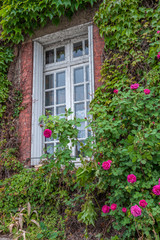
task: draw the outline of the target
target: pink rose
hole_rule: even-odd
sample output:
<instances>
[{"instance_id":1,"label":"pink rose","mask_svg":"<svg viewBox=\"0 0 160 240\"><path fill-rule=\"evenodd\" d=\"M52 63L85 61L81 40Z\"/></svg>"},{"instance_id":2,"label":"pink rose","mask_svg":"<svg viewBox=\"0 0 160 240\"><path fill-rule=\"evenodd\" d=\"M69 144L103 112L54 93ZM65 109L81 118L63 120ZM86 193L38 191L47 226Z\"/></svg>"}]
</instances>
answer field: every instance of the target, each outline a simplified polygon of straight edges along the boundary
<instances>
[{"instance_id":1,"label":"pink rose","mask_svg":"<svg viewBox=\"0 0 160 240\"><path fill-rule=\"evenodd\" d=\"M151 122L154 124L155 124L155 122Z\"/></svg>"},{"instance_id":2,"label":"pink rose","mask_svg":"<svg viewBox=\"0 0 160 240\"><path fill-rule=\"evenodd\" d=\"M133 174L131 174L127 176L127 180L129 183L133 183L136 182L136 176Z\"/></svg>"},{"instance_id":3,"label":"pink rose","mask_svg":"<svg viewBox=\"0 0 160 240\"><path fill-rule=\"evenodd\" d=\"M159 60L160 58L160 52L158 52L157 57Z\"/></svg>"},{"instance_id":4,"label":"pink rose","mask_svg":"<svg viewBox=\"0 0 160 240\"><path fill-rule=\"evenodd\" d=\"M160 177L158 181L158 182L160 186Z\"/></svg>"},{"instance_id":5,"label":"pink rose","mask_svg":"<svg viewBox=\"0 0 160 240\"><path fill-rule=\"evenodd\" d=\"M158 204L160 205L160 201Z\"/></svg>"},{"instance_id":6,"label":"pink rose","mask_svg":"<svg viewBox=\"0 0 160 240\"><path fill-rule=\"evenodd\" d=\"M116 118L113 118L113 122L115 119Z\"/></svg>"},{"instance_id":7,"label":"pink rose","mask_svg":"<svg viewBox=\"0 0 160 240\"><path fill-rule=\"evenodd\" d=\"M115 211L117 207L117 204L113 203L110 208L111 208L111 210Z\"/></svg>"},{"instance_id":8,"label":"pink rose","mask_svg":"<svg viewBox=\"0 0 160 240\"><path fill-rule=\"evenodd\" d=\"M98 162L98 165L100 165L100 162Z\"/></svg>"},{"instance_id":9,"label":"pink rose","mask_svg":"<svg viewBox=\"0 0 160 240\"><path fill-rule=\"evenodd\" d=\"M52 131L49 129L45 129L43 133L43 134L46 138L50 138L52 134Z\"/></svg>"},{"instance_id":10,"label":"pink rose","mask_svg":"<svg viewBox=\"0 0 160 240\"><path fill-rule=\"evenodd\" d=\"M106 205L105 204L102 208L102 212L105 213L109 213L110 211L110 207Z\"/></svg>"},{"instance_id":11,"label":"pink rose","mask_svg":"<svg viewBox=\"0 0 160 240\"><path fill-rule=\"evenodd\" d=\"M158 29L157 33L159 34L160 32Z\"/></svg>"},{"instance_id":12,"label":"pink rose","mask_svg":"<svg viewBox=\"0 0 160 240\"><path fill-rule=\"evenodd\" d=\"M108 161L111 165L112 161L111 160L107 160L107 163Z\"/></svg>"},{"instance_id":13,"label":"pink rose","mask_svg":"<svg viewBox=\"0 0 160 240\"><path fill-rule=\"evenodd\" d=\"M156 195L160 195L160 185L155 185L152 190L152 192Z\"/></svg>"},{"instance_id":14,"label":"pink rose","mask_svg":"<svg viewBox=\"0 0 160 240\"><path fill-rule=\"evenodd\" d=\"M131 214L135 217L137 217L141 215L141 208L137 205L133 206L131 208Z\"/></svg>"},{"instance_id":15,"label":"pink rose","mask_svg":"<svg viewBox=\"0 0 160 240\"><path fill-rule=\"evenodd\" d=\"M113 92L116 94L118 94L118 90L116 88Z\"/></svg>"},{"instance_id":16,"label":"pink rose","mask_svg":"<svg viewBox=\"0 0 160 240\"><path fill-rule=\"evenodd\" d=\"M107 161L106 161L102 163L102 167L104 170L108 170L111 166L111 164Z\"/></svg>"},{"instance_id":17,"label":"pink rose","mask_svg":"<svg viewBox=\"0 0 160 240\"><path fill-rule=\"evenodd\" d=\"M150 90L148 89L144 89L144 91L145 95L146 95L150 94Z\"/></svg>"},{"instance_id":18,"label":"pink rose","mask_svg":"<svg viewBox=\"0 0 160 240\"><path fill-rule=\"evenodd\" d=\"M137 83L133 84L129 87L132 89L137 89L139 86L139 84Z\"/></svg>"},{"instance_id":19,"label":"pink rose","mask_svg":"<svg viewBox=\"0 0 160 240\"><path fill-rule=\"evenodd\" d=\"M127 210L124 206L122 209L122 212L126 213L127 211Z\"/></svg>"},{"instance_id":20,"label":"pink rose","mask_svg":"<svg viewBox=\"0 0 160 240\"><path fill-rule=\"evenodd\" d=\"M143 199L139 201L139 205L144 208L149 204Z\"/></svg>"}]
</instances>

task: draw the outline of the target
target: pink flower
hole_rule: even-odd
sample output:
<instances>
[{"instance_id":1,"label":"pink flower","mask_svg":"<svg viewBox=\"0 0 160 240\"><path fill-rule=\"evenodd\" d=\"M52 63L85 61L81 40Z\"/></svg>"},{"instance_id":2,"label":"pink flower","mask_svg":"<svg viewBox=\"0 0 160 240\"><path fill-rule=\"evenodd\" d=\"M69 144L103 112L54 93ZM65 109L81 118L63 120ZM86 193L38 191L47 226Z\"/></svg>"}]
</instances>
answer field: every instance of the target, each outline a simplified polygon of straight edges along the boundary
<instances>
[{"instance_id":1,"label":"pink flower","mask_svg":"<svg viewBox=\"0 0 160 240\"><path fill-rule=\"evenodd\" d=\"M139 205L144 208L149 204L143 199L139 201Z\"/></svg>"},{"instance_id":2,"label":"pink flower","mask_svg":"<svg viewBox=\"0 0 160 240\"><path fill-rule=\"evenodd\" d=\"M43 133L43 134L46 138L50 138L52 134L52 131L49 129L45 129Z\"/></svg>"},{"instance_id":3,"label":"pink flower","mask_svg":"<svg viewBox=\"0 0 160 240\"><path fill-rule=\"evenodd\" d=\"M155 122L151 122L154 124L155 124Z\"/></svg>"},{"instance_id":4,"label":"pink flower","mask_svg":"<svg viewBox=\"0 0 160 240\"><path fill-rule=\"evenodd\" d=\"M152 192L156 195L160 195L160 185L155 185L152 190Z\"/></svg>"},{"instance_id":5,"label":"pink flower","mask_svg":"<svg viewBox=\"0 0 160 240\"><path fill-rule=\"evenodd\" d=\"M144 91L145 95L146 95L150 94L150 90L148 89L144 89Z\"/></svg>"},{"instance_id":6,"label":"pink flower","mask_svg":"<svg viewBox=\"0 0 160 240\"><path fill-rule=\"evenodd\" d=\"M111 166L111 164L107 161L106 161L102 163L102 167L104 170L108 170Z\"/></svg>"},{"instance_id":7,"label":"pink flower","mask_svg":"<svg viewBox=\"0 0 160 240\"><path fill-rule=\"evenodd\" d=\"M115 119L116 118L113 118L113 122Z\"/></svg>"},{"instance_id":8,"label":"pink flower","mask_svg":"<svg viewBox=\"0 0 160 240\"><path fill-rule=\"evenodd\" d=\"M106 205L105 204L102 208L102 212L105 213L109 213L110 211L110 207Z\"/></svg>"},{"instance_id":9,"label":"pink flower","mask_svg":"<svg viewBox=\"0 0 160 240\"><path fill-rule=\"evenodd\" d=\"M137 205L133 206L131 208L131 214L135 217L137 217L141 215L141 208Z\"/></svg>"},{"instance_id":10,"label":"pink flower","mask_svg":"<svg viewBox=\"0 0 160 240\"><path fill-rule=\"evenodd\" d=\"M158 181L158 182L160 186L160 177Z\"/></svg>"},{"instance_id":11,"label":"pink flower","mask_svg":"<svg viewBox=\"0 0 160 240\"><path fill-rule=\"evenodd\" d=\"M160 201L158 204L160 205Z\"/></svg>"},{"instance_id":12,"label":"pink flower","mask_svg":"<svg viewBox=\"0 0 160 240\"><path fill-rule=\"evenodd\" d=\"M122 212L126 213L127 211L127 210L124 206L122 209Z\"/></svg>"},{"instance_id":13,"label":"pink flower","mask_svg":"<svg viewBox=\"0 0 160 240\"><path fill-rule=\"evenodd\" d=\"M115 211L117 207L117 204L113 203L110 208L111 208L111 210Z\"/></svg>"},{"instance_id":14,"label":"pink flower","mask_svg":"<svg viewBox=\"0 0 160 240\"><path fill-rule=\"evenodd\" d=\"M160 58L160 52L158 52L157 57L159 60Z\"/></svg>"},{"instance_id":15,"label":"pink flower","mask_svg":"<svg viewBox=\"0 0 160 240\"><path fill-rule=\"evenodd\" d=\"M139 86L139 84L137 83L133 84L129 87L132 89L137 89Z\"/></svg>"},{"instance_id":16,"label":"pink flower","mask_svg":"<svg viewBox=\"0 0 160 240\"><path fill-rule=\"evenodd\" d=\"M113 92L116 94L118 94L118 90L116 88Z\"/></svg>"},{"instance_id":17,"label":"pink flower","mask_svg":"<svg viewBox=\"0 0 160 240\"><path fill-rule=\"evenodd\" d=\"M100 165L100 162L98 162L98 165Z\"/></svg>"},{"instance_id":18,"label":"pink flower","mask_svg":"<svg viewBox=\"0 0 160 240\"><path fill-rule=\"evenodd\" d=\"M111 165L112 161L111 160L107 160L107 163L108 161Z\"/></svg>"},{"instance_id":19,"label":"pink flower","mask_svg":"<svg viewBox=\"0 0 160 240\"><path fill-rule=\"evenodd\" d=\"M159 34L160 32L158 29L157 33Z\"/></svg>"},{"instance_id":20,"label":"pink flower","mask_svg":"<svg viewBox=\"0 0 160 240\"><path fill-rule=\"evenodd\" d=\"M129 183L133 183L136 182L136 176L133 174L131 174L127 176L127 180Z\"/></svg>"}]
</instances>

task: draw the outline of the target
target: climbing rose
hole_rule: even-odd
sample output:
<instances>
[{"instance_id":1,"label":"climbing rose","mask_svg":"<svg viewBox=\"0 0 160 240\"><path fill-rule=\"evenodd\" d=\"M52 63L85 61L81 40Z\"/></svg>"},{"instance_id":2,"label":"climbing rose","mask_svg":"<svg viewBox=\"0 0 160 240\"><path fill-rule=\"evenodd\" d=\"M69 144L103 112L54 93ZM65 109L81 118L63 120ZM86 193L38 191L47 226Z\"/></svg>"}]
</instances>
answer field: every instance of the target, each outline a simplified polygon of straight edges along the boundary
<instances>
[{"instance_id":1,"label":"climbing rose","mask_svg":"<svg viewBox=\"0 0 160 240\"><path fill-rule=\"evenodd\" d=\"M149 204L143 199L139 201L139 205L144 208Z\"/></svg>"},{"instance_id":2,"label":"climbing rose","mask_svg":"<svg viewBox=\"0 0 160 240\"><path fill-rule=\"evenodd\" d=\"M43 134L46 138L50 138L52 134L52 131L49 129L45 129L43 133Z\"/></svg>"},{"instance_id":3,"label":"climbing rose","mask_svg":"<svg viewBox=\"0 0 160 240\"><path fill-rule=\"evenodd\" d=\"M158 182L160 186L160 177L158 181Z\"/></svg>"},{"instance_id":4,"label":"climbing rose","mask_svg":"<svg viewBox=\"0 0 160 240\"><path fill-rule=\"evenodd\" d=\"M135 217L137 217L141 215L141 208L137 205L133 206L131 208L131 214Z\"/></svg>"},{"instance_id":5,"label":"climbing rose","mask_svg":"<svg viewBox=\"0 0 160 240\"><path fill-rule=\"evenodd\" d=\"M160 32L158 29L157 33L159 34Z\"/></svg>"},{"instance_id":6,"label":"climbing rose","mask_svg":"<svg viewBox=\"0 0 160 240\"><path fill-rule=\"evenodd\" d=\"M116 88L113 92L116 94L118 94L118 90Z\"/></svg>"},{"instance_id":7,"label":"climbing rose","mask_svg":"<svg viewBox=\"0 0 160 240\"><path fill-rule=\"evenodd\" d=\"M127 180L129 183L133 183L136 182L136 176L133 174L131 174L127 176Z\"/></svg>"},{"instance_id":8,"label":"climbing rose","mask_svg":"<svg viewBox=\"0 0 160 240\"><path fill-rule=\"evenodd\" d=\"M155 122L151 122L154 124L155 124Z\"/></svg>"},{"instance_id":9,"label":"climbing rose","mask_svg":"<svg viewBox=\"0 0 160 240\"><path fill-rule=\"evenodd\" d=\"M116 210L117 206L117 204L113 203L110 208L112 209L110 210L114 210L112 211Z\"/></svg>"},{"instance_id":10,"label":"climbing rose","mask_svg":"<svg viewBox=\"0 0 160 240\"><path fill-rule=\"evenodd\" d=\"M133 84L129 87L132 89L137 89L139 86L139 84L137 83Z\"/></svg>"},{"instance_id":11,"label":"climbing rose","mask_svg":"<svg viewBox=\"0 0 160 240\"><path fill-rule=\"evenodd\" d=\"M126 213L127 210L124 206L122 209L122 212Z\"/></svg>"},{"instance_id":12,"label":"climbing rose","mask_svg":"<svg viewBox=\"0 0 160 240\"><path fill-rule=\"evenodd\" d=\"M110 207L106 205L105 204L102 208L102 212L105 213L109 213L110 209Z\"/></svg>"},{"instance_id":13,"label":"climbing rose","mask_svg":"<svg viewBox=\"0 0 160 240\"><path fill-rule=\"evenodd\" d=\"M100 165L100 162L98 162L98 165Z\"/></svg>"},{"instance_id":14,"label":"climbing rose","mask_svg":"<svg viewBox=\"0 0 160 240\"><path fill-rule=\"evenodd\" d=\"M111 165L112 161L111 160L107 160L107 163L108 161Z\"/></svg>"},{"instance_id":15,"label":"climbing rose","mask_svg":"<svg viewBox=\"0 0 160 240\"><path fill-rule=\"evenodd\" d=\"M159 60L160 58L160 52L158 52L157 57Z\"/></svg>"},{"instance_id":16,"label":"climbing rose","mask_svg":"<svg viewBox=\"0 0 160 240\"><path fill-rule=\"evenodd\" d=\"M155 185L152 190L152 192L156 195L160 195L160 185Z\"/></svg>"},{"instance_id":17,"label":"climbing rose","mask_svg":"<svg viewBox=\"0 0 160 240\"><path fill-rule=\"evenodd\" d=\"M148 89L144 89L144 91L145 95L146 95L150 94L150 90Z\"/></svg>"},{"instance_id":18,"label":"climbing rose","mask_svg":"<svg viewBox=\"0 0 160 240\"><path fill-rule=\"evenodd\" d=\"M160 205L160 201L158 204Z\"/></svg>"},{"instance_id":19,"label":"climbing rose","mask_svg":"<svg viewBox=\"0 0 160 240\"><path fill-rule=\"evenodd\" d=\"M104 170L108 170L111 166L111 164L107 161L106 161L102 163L102 167Z\"/></svg>"}]
</instances>

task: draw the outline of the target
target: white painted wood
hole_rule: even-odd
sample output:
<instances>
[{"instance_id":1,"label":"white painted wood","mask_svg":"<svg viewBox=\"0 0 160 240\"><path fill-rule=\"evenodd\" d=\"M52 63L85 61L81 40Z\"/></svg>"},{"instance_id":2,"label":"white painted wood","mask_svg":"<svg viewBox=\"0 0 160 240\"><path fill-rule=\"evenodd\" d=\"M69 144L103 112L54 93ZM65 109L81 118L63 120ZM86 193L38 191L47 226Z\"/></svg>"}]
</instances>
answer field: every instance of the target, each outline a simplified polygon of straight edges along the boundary
<instances>
[{"instance_id":1,"label":"white painted wood","mask_svg":"<svg viewBox=\"0 0 160 240\"><path fill-rule=\"evenodd\" d=\"M91 95L92 93L91 99L93 99L94 89L95 89L94 86L95 88L94 83L94 62L93 47L94 47L93 44L93 25L89 25L91 26L88 26L88 33L89 49L89 58L90 70L90 74L91 82L90 87Z\"/></svg>"},{"instance_id":2,"label":"white painted wood","mask_svg":"<svg viewBox=\"0 0 160 240\"><path fill-rule=\"evenodd\" d=\"M42 129L39 125L39 117L43 114L42 110L43 102L43 46L37 42L34 42L34 51L33 70L33 85L32 104L32 126L31 145L31 165L36 165L39 163L43 148L42 140L43 132L42 134Z\"/></svg>"}]
</instances>

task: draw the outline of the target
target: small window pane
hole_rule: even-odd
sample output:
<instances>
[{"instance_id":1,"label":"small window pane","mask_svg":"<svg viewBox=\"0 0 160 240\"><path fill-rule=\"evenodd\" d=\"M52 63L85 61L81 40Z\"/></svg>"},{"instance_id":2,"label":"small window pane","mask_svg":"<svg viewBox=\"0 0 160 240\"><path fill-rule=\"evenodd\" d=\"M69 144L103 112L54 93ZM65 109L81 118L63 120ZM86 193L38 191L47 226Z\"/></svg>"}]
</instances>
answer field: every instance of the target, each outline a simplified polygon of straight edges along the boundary
<instances>
[{"instance_id":1,"label":"small window pane","mask_svg":"<svg viewBox=\"0 0 160 240\"><path fill-rule=\"evenodd\" d=\"M65 103L65 89L60 89L56 91L56 102L57 104L61 104Z\"/></svg>"},{"instance_id":2,"label":"small window pane","mask_svg":"<svg viewBox=\"0 0 160 240\"><path fill-rule=\"evenodd\" d=\"M46 106L54 105L54 91L49 91L51 92L46 92L45 95L45 106Z\"/></svg>"},{"instance_id":3,"label":"small window pane","mask_svg":"<svg viewBox=\"0 0 160 240\"><path fill-rule=\"evenodd\" d=\"M54 144L45 144L45 147L46 153L50 154L54 154Z\"/></svg>"},{"instance_id":4,"label":"small window pane","mask_svg":"<svg viewBox=\"0 0 160 240\"><path fill-rule=\"evenodd\" d=\"M77 42L79 43L74 43L73 46L73 57L78 57L83 55L83 51L82 42Z\"/></svg>"},{"instance_id":5,"label":"small window pane","mask_svg":"<svg viewBox=\"0 0 160 240\"><path fill-rule=\"evenodd\" d=\"M54 63L54 49L52 50L46 51L46 64Z\"/></svg>"},{"instance_id":6,"label":"small window pane","mask_svg":"<svg viewBox=\"0 0 160 240\"><path fill-rule=\"evenodd\" d=\"M78 138L85 138L85 122L82 122L81 125L81 127L76 128L79 130L78 134Z\"/></svg>"},{"instance_id":7,"label":"small window pane","mask_svg":"<svg viewBox=\"0 0 160 240\"><path fill-rule=\"evenodd\" d=\"M88 41L89 40L85 40L85 55L88 55L89 54Z\"/></svg>"},{"instance_id":8,"label":"small window pane","mask_svg":"<svg viewBox=\"0 0 160 240\"><path fill-rule=\"evenodd\" d=\"M45 114L46 116L50 115L54 115L54 108L48 108L45 110Z\"/></svg>"},{"instance_id":9,"label":"small window pane","mask_svg":"<svg viewBox=\"0 0 160 240\"><path fill-rule=\"evenodd\" d=\"M56 76L56 87L66 86L65 85L65 72L59 72L61 73L57 73Z\"/></svg>"},{"instance_id":10,"label":"small window pane","mask_svg":"<svg viewBox=\"0 0 160 240\"><path fill-rule=\"evenodd\" d=\"M57 107L56 110L56 115L65 114L65 110L66 106L59 106L61 107Z\"/></svg>"},{"instance_id":11,"label":"small window pane","mask_svg":"<svg viewBox=\"0 0 160 240\"><path fill-rule=\"evenodd\" d=\"M56 51L56 62L64 61L65 59L65 47L59 47L61 48L57 48Z\"/></svg>"},{"instance_id":12,"label":"small window pane","mask_svg":"<svg viewBox=\"0 0 160 240\"><path fill-rule=\"evenodd\" d=\"M88 84L90 83L86 84L86 99L90 99L90 84Z\"/></svg>"},{"instance_id":13,"label":"small window pane","mask_svg":"<svg viewBox=\"0 0 160 240\"><path fill-rule=\"evenodd\" d=\"M79 85L81 86L75 86L74 89L74 95L75 93L74 99L75 101L79 101L84 100L84 85Z\"/></svg>"},{"instance_id":14,"label":"small window pane","mask_svg":"<svg viewBox=\"0 0 160 240\"><path fill-rule=\"evenodd\" d=\"M75 116L78 118L82 118L80 119L85 118L85 114L84 103L79 103L75 104Z\"/></svg>"},{"instance_id":15,"label":"small window pane","mask_svg":"<svg viewBox=\"0 0 160 240\"><path fill-rule=\"evenodd\" d=\"M81 152L80 149L81 149L80 142L78 142L76 146L76 154L75 154L77 158L78 158ZM80 141L83 143L84 145L84 141Z\"/></svg>"},{"instance_id":16,"label":"small window pane","mask_svg":"<svg viewBox=\"0 0 160 240\"><path fill-rule=\"evenodd\" d=\"M89 66L86 66L86 81L89 81Z\"/></svg>"},{"instance_id":17,"label":"small window pane","mask_svg":"<svg viewBox=\"0 0 160 240\"><path fill-rule=\"evenodd\" d=\"M83 71L83 67L78 68L74 69L74 82L75 84L79 83L84 82L84 76Z\"/></svg>"},{"instance_id":18,"label":"small window pane","mask_svg":"<svg viewBox=\"0 0 160 240\"><path fill-rule=\"evenodd\" d=\"M54 87L54 76L52 73L51 75L47 75L45 79L45 89L55 88Z\"/></svg>"}]
</instances>

